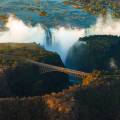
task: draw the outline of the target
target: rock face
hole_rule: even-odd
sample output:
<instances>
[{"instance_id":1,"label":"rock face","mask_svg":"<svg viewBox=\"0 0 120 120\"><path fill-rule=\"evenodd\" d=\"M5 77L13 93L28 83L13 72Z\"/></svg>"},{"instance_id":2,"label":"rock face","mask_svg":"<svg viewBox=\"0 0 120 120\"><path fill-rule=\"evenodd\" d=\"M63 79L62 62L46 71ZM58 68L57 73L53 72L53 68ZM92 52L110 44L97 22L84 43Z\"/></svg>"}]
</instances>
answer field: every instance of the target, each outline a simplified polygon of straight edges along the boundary
<instances>
[{"instance_id":1,"label":"rock face","mask_svg":"<svg viewBox=\"0 0 120 120\"><path fill-rule=\"evenodd\" d=\"M0 120L119 120L120 118L120 79L116 78L103 78L103 73L96 79L91 80L87 86L74 85L68 89L63 90L62 92L54 93L38 97L34 97L16 98L6 98L0 99Z\"/></svg>"},{"instance_id":2,"label":"rock face","mask_svg":"<svg viewBox=\"0 0 120 120\"><path fill-rule=\"evenodd\" d=\"M51 64L64 67L64 66L59 56L55 53L49 52L40 47L36 44L35 43L27 44L20 44L10 43L2 44L1 42L0 47L0 54L5 54L0 56L0 96L26 96L41 95L55 91L59 91L66 87L68 83L68 76L62 73L57 72L53 72L47 73L41 75L39 71L40 71L40 67L34 64L35 63L30 63L21 58L24 58L22 57L29 59L40 62ZM12 54L14 56L7 56L8 54Z\"/></svg>"},{"instance_id":3,"label":"rock face","mask_svg":"<svg viewBox=\"0 0 120 120\"><path fill-rule=\"evenodd\" d=\"M70 87L70 88L65 90L62 92L49 94L49 95L35 97L33 96L34 97L14 98L1 98L0 101L0 119L3 120L79 120L78 111L79 113L78 108L80 106L76 106L76 99L74 99L74 93L80 89L80 86L78 85L74 85L76 86Z\"/></svg>"},{"instance_id":4,"label":"rock face","mask_svg":"<svg viewBox=\"0 0 120 120\"><path fill-rule=\"evenodd\" d=\"M69 52L67 57L66 64L71 67L73 67L73 66L79 70L87 71L89 72L97 69L100 70L115 70L120 68L120 53L119 55L120 47L120 37L115 36L97 35L96 36L92 36L83 38L80 38L78 42L74 45L71 48Z\"/></svg>"}]
</instances>

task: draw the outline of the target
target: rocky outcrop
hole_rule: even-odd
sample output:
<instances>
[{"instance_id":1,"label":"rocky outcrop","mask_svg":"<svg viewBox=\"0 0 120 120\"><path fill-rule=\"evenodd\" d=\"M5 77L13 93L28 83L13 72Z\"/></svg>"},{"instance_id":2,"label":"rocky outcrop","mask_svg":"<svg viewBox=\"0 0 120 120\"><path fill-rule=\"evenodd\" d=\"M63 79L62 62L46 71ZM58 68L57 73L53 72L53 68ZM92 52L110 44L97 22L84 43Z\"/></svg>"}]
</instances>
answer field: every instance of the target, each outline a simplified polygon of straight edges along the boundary
<instances>
[{"instance_id":1,"label":"rocky outcrop","mask_svg":"<svg viewBox=\"0 0 120 120\"><path fill-rule=\"evenodd\" d=\"M46 63L50 64L64 67L64 66L59 56L55 53L49 52L42 48L36 44L35 43L23 44L8 43L8 44L1 43L0 46L0 54L4 54L5 55L0 55L0 87L0 95L1 97L10 96L28 96L41 95L55 91L55 92L60 91L65 88L68 84L68 76L65 74L57 72L52 72L46 73L41 75L39 71L40 71L41 68L35 64L34 63L30 63L27 61L25 61L25 58L40 62ZM8 54L12 54L14 56L9 56Z\"/></svg>"},{"instance_id":2,"label":"rocky outcrop","mask_svg":"<svg viewBox=\"0 0 120 120\"><path fill-rule=\"evenodd\" d=\"M66 63L69 67L78 69L79 70L87 71L90 72L97 69L98 70L115 70L120 68L120 56L118 51L120 51L120 37L116 36L98 35L94 35L96 36L92 36L81 38L71 47L68 53L67 60L66 58Z\"/></svg>"},{"instance_id":3,"label":"rocky outcrop","mask_svg":"<svg viewBox=\"0 0 120 120\"><path fill-rule=\"evenodd\" d=\"M85 86L75 85L68 88L70 89L66 89L61 92L48 94L43 96L37 97L14 98L6 98L0 99L0 119L3 120L24 120L22 119L29 120L79 120L119 120L120 116L120 92L119 94L120 88L120 80L118 79L102 78L104 77L100 76L95 80L90 80L90 83Z\"/></svg>"},{"instance_id":4,"label":"rocky outcrop","mask_svg":"<svg viewBox=\"0 0 120 120\"><path fill-rule=\"evenodd\" d=\"M57 93L53 93L48 95L37 97L30 97L18 98L20 97L12 98L1 98L0 101L0 119L3 120L40 120L76 120L76 119L78 116L78 112L77 108L79 107L75 107L75 104L76 102L73 96L76 90L78 90L79 86L75 86L65 90L62 92Z\"/></svg>"},{"instance_id":5,"label":"rocky outcrop","mask_svg":"<svg viewBox=\"0 0 120 120\"><path fill-rule=\"evenodd\" d=\"M69 87L69 89L66 89L61 92L57 93L53 93L49 95L46 95L42 97L45 104L45 111L47 119L48 120L57 120L55 119L60 120L77 120L78 118L78 106L76 106L77 101L76 100L74 97L75 92L79 90L77 89L80 89L80 85L74 85L73 87Z\"/></svg>"}]
</instances>

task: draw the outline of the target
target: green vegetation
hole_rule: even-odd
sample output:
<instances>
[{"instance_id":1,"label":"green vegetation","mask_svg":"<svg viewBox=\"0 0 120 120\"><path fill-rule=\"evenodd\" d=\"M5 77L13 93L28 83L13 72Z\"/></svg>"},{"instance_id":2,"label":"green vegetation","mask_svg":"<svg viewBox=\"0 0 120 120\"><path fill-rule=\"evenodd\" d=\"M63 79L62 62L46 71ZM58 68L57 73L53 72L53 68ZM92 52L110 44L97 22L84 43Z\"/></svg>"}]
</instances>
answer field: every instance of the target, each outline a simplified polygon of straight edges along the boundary
<instances>
[{"instance_id":1,"label":"green vegetation","mask_svg":"<svg viewBox=\"0 0 120 120\"><path fill-rule=\"evenodd\" d=\"M78 112L79 110L79 115L82 120L111 120L119 120L120 118L120 101L120 93L117 91L120 91L120 78L118 77L107 76L105 75L107 74L102 72L102 75L97 78L92 82L85 88L79 90L75 95L76 99L79 100L78 104L79 107ZM112 74L116 74L117 73L112 72ZM110 72L109 75L111 74Z\"/></svg>"},{"instance_id":2,"label":"green vegetation","mask_svg":"<svg viewBox=\"0 0 120 120\"><path fill-rule=\"evenodd\" d=\"M54 93L38 97L9 98L1 98L0 101L0 119L3 120L119 120L120 116L120 79L115 77L115 78L108 77L106 78L104 77L108 74L111 74L111 72L105 73L107 72L103 72L95 71L90 75L94 76L96 79L91 80L87 86L74 85L68 89L63 90L62 92ZM112 72L112 74L117 74L114 72Z\"/></svg>"},{"instance_id":3,"label":"green vegetation","mask_svg":"<svg viewBox=\"0 0 120 120\"><path fill-rule=\"evenodd\" d=\"M120 57L119 53L120 49L120 37L115 36L97 35L96 36L92 36L83 38L79 38L81 39L74 45L73 46L70 50L67 58L66 63L79 69L79 70L88 71L92 71L97 69L98 70L115 70L120 68ZM73 58L74 55L74 60Z\"/></svg>"},{"instance_id":4,"label":"green vegetation","mask_svg":"<svg viewBox=\"0 0 120 120\"><path fill-rule=\"evenodd\" d=\"M6 97L10 96L10 98L0 98L0 120L57 120L55 119L62 120L111 120L119 120L120 116L120 84L120 78L114 76L119 75L119 71L115 71L101 72L96 70L83 80L83 85L75 85L67 89L63 90L68 83L67 80L67 75L56 72L52 73L48 73L44 75L40 75L39 72L40 68L37 66L24 61L18 57L14 57L17 56L26 57L30 59L36 60L41 62L45 62L53 64L57 64L62 66L62 63L57 54L45 51L44 49L35 44L14 44L11 43L7 44L0 44L0 53L5 54L13 54L14 58L11 58L8 56L0 58L4 61L6 61L6 57L11 63L4 62L1 63L0 74L0 97ZM120 38L115 36L92 36L83 38L78 41L77 45L73 46L71 50L75 50L74 55L81 58L83 57L84 64L81 65L86 65L87 62L87 66L83 66L86 67L92 65L92 69L98 68L102 69L104 61L100 60L106 60L112 57L119 62L119 54L115 52L120 50ZM96 66L90 63L92 59L93 60L97 60L93 62ZM84 51L84 54L81 54L81 50ZM103 58L105 53L107 58ZM25 96L32 96L34 97L23 97ZM88 57L90 59L84 59ZM4 68L5 65L8 68ZM57 92L62 90L62 92Z\"/></svg>"},{"instance_id":5,"label":"green vegetation","mask_svg":"<svg viewBox=\"0 0 120 120\"><path fill-rule=\"evenodd\" d=\"M31 44L32 43L18 43L20 44L14 43L1 43L0 46L0 65L3 66L5 66L3 65L9 66L13 65L17 63L19 64L20 61L24 62L26 62L22 60L22 57L27 59L31 59L36 61L40 61L41 60L47 56L52 56L56 55L52 53L47 51L42 48L38 47L40 46L35 43ZM10 55L8 54L14 55L10 57L11 56L7 56L8 55ZM5 54L6 56L4 56Z\"/></svg>"},{"instance_id":6,"label":"green vegetation","mask_svg":"<svg viewBox=\"0 0 120 120\"><path fill-rule=\"evenodd\" d=\"M43 103L41 97L30 97L28 98L10 98L2 99L1 97L0 102L0 119L3 120L45 120L45 116L43 114L45 105Z\"/></svg>"},{"instance_id":7,"label":"green vegetation","mask_svg":"<svg viewBox=\"0 0 120 120\"><path fill-rule=\"evenodd\" d=\"M57 72L52 72L44 74L41 75L40 72L41 68L35 64L29 62L25 59L29 59L40 62L51 64L64 67L64 66L61 59L60 58L56 53L49 52L42 48L38 45L34 43L1 43L0 46L0 80L3 81L0 85L1 87L0 91L0 95L1 97L4 96L28 96L41 95L47 93L53 92L54 91L58 91L64 88L65 88L68 83L68 80L67 75Z\"/></svg>"}]
</instances>

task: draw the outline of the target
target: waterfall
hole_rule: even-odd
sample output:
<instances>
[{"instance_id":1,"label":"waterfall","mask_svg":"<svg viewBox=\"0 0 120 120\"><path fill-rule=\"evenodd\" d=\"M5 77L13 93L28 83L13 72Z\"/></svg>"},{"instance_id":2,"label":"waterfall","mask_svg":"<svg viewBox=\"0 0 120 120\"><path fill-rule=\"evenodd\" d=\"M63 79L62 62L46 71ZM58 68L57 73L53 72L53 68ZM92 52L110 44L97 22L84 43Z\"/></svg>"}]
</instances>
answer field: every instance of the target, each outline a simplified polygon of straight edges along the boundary
<instances>
[{"instance_id":1,"label":"waterfall","mask_svg":"<svg viewBox=\"0 0 120 120\"><path fill-rule=\"evenodd\" d=\"M45 31L45 36L46 34L45 42L45 46L48 47L52 46L52 34L50 28L47 28L46 26Z\"/></svg>"},{"instance_id":2,"label":"waterfall","mask_svg":"<svg viewBox=\"0 0 120 120\"><path fill-rule=\"evenodd\" d=\"M46 28L45 26L44 30L45 28L45 33L44 46L47 50L51 51L56 52L60 55L63 62L65 62L66 56L69 50L73 44L77 41L78 41L79 38L84 36L85 34L85 33L84 29L74 28L70 28L62 27L62 26L58 28Z\"/></svg>"}]
</instances>

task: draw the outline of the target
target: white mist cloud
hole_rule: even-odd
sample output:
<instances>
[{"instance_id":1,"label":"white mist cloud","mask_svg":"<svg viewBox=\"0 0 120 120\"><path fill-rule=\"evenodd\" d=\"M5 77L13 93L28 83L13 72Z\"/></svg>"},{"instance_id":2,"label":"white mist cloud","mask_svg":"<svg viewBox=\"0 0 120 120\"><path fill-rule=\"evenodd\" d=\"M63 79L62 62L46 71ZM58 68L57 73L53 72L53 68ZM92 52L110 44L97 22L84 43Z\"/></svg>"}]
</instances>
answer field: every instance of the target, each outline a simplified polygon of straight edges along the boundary
<instances>
[{"instance_id":1,"label":"white mist cloud","mask_svg":"<svg viewBox=\"0 0 120 120\"><path fill-rule=\"evenodd\" d=\"M111 58L110 61L110 67L113 69L117 69L118 67L114 58Z\"/></svg>"},{"instance_id":2,"label":"white mist cloud","mask_svg":"<svg viewBox=\"0 0 120 120\"><path fill-rule=\"evenodd\" d=\"M91 35L116 35L120 36L120 19L118 20L112 19L112 17L110 16L105 17L107 18L99 17L97 20L96 24L91 26L90 28L85 29L71 28L59 27L58 29L56 28L52 28L50 29L52 33L52 46L47 46L46 49L54 51L59 53L63 61L64 61L69 50L72 45L76 42L77 42L80 37L83 37ZM40 24L38 24L35 26L28 25L23 22L23 21L12 15L10 15L8 19L8 21L5 26L8 28L8 29L9 30L0 32L0 42L3 43L8 42L25 43L34 42L42 44L42 45L45 44L45 31Z\"/></svg>"},{"instance_id":3,"label":"white mist cloud","mask_svg":"<svg viewBox=\"0 0 120 120\"><path fill-rule=\"evenodd\" d=\"M26 25L23 21L12 15L10 15L8 19L8 21L5 26L6 27L9 29L6 31L4 31L0 32L0 41L1 43L5 42L3 43L8 42L14 42L19 43L23 42L21 43L35 42L39 43L40 41L42 44L42 40L43 40L45 36L44 29L43 30L39 23L38 25L37 25L33 27L29 25Z\"/></svg>"},{"instance_id":4,"label":"white mist cloud","mask_svg":"<svg viewBox=\"0 0 120 120\"><path fill-rule=\"evenodd\" d=\"M73 45L80 37L84 37L85 35L85 33L83 29L72 28L74 29L70 28L60 27L59 29L55 29L53 32L53 36L54 42L57 42L58 41L60 46L63 46L63 49L67 49Z\"/></svg>"},{"instance_id":5,"label":"white mist cloud","mask_svg":"<svg viewBox=\"0 0 120 120\"><path fill-rule=\"evenodd\" d=\"M55 51L59 53L62 57L63 62L64 61L66 57L68 51L72 45L76 42L77 42L80 37L84 37L85 35L85 30L83 29L73 28L69 28L61 27L57 29L51 29L52 33L53 44L51 48L50 49Z\"/></svg>"},{"instance_id":6,"label":"white mist cloud","mask_svg":"<svg viewBox=\"0 0 120 120\"><path fill-rule=\"evenodd\" d=\"M108 15L106 16L108 17L104 18L100 16L97 20L96 24L91 26L90 28L86 29L86 36L93 35L116 35L120 36L120 19L114 19L110 16L112 15Z\"/></svg>"},{"instance_id":7,"label":"white mist cloud","mask_svg":"<svg viewBox=\"0 0 120 120\"><path fill-rule=\"evenodd\" d=\"M38 24L35 26L28 25L24 23L24 22L13 15L10 15L8 19L8 21L5 25L8 29L9 30L0 32L0 43L12 42L19 43L25 43L34 42L42 44L42 45L46 43L44 40L46 40L45 37L45 30L40 26L42 25ZM61 55L62 59L65 60L66 55L69 49L80 37L84 37L85 35L85 31L84 29L72 28L59 27L58 29L56 28L52 28L50 29L52 33L52 43L54 43L50 47L45 45L46 47L46 49L51 50L57 52Z\"/></svg>"}]
</instances>

